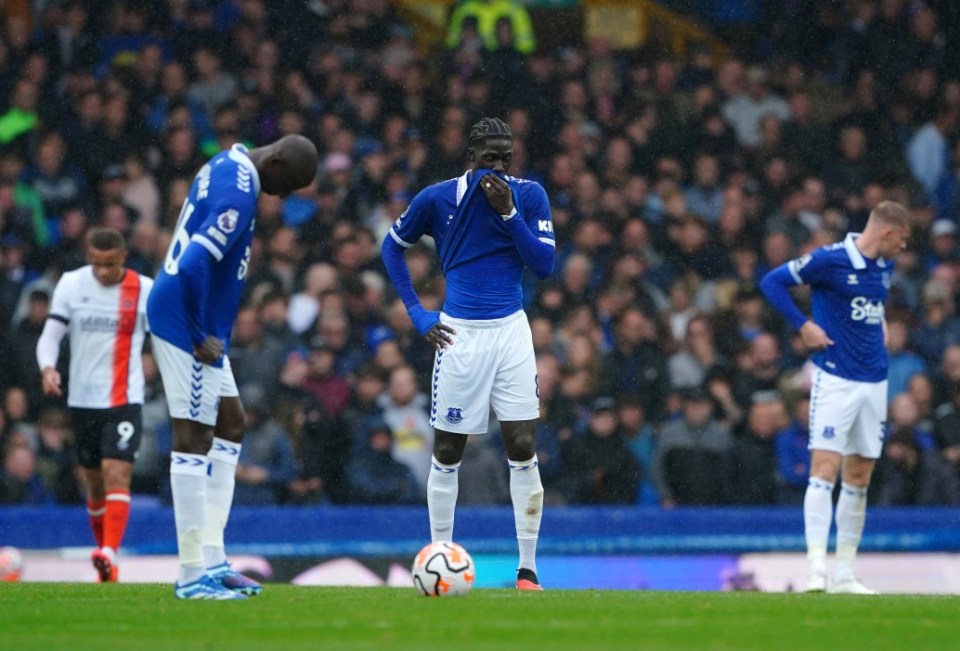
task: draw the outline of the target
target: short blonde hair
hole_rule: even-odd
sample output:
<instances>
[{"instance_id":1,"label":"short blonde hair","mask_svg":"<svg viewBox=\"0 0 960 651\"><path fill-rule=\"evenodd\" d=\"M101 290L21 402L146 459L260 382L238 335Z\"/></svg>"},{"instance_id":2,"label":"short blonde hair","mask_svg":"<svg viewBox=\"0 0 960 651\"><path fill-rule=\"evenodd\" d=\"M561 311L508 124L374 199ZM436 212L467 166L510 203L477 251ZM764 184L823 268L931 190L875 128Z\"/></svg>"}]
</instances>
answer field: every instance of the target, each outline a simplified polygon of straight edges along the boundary
<instances>
[{"instance_id":1,"label":"short blonde hair","mask_svg":"<svg viewBox=\"0 0 960 651\"><path fill-rule=\"evenodd\" d=\"M879 203L871 212L868 221L878 220L888 225L904 228L909 228L912 223L912 217L910 213L900 202L886 200Z\"/></svg>"}]
</instances>

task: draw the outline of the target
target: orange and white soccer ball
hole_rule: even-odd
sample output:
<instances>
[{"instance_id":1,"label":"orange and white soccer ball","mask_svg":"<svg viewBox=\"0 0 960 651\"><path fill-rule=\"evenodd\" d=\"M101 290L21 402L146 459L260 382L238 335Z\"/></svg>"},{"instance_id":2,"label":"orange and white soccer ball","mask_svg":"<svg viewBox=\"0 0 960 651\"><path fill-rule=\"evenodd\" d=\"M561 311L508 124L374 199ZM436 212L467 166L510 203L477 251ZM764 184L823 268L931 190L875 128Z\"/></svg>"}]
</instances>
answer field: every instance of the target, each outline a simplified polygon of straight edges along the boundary
<instances>
[{"instance_id":1,"label":"orange and white soccer ball","mask_svg":"<svg viewBox=\"0 0 960 651\"><path fill-rule=\"evenodd\" d=\"M417 554L412 567L412 577L414 586L419 593L425 596L456 596L468 594L475 580L475 572L473 560L463 547L453 542L438 542L427 545Z\"/></svg>"},{"instance_id":2,"label":"orange and white soccer ball","mask_svg":"<svg viewBox=\"0 0 960 651\"><path fill-rule=\"evenodd\" d=\"M5 582L15 582L20 580L23 567L23 559L20 550L14 547L5 546L7 547L0 547L0 581Z\"/></svg>"}]
</instances>

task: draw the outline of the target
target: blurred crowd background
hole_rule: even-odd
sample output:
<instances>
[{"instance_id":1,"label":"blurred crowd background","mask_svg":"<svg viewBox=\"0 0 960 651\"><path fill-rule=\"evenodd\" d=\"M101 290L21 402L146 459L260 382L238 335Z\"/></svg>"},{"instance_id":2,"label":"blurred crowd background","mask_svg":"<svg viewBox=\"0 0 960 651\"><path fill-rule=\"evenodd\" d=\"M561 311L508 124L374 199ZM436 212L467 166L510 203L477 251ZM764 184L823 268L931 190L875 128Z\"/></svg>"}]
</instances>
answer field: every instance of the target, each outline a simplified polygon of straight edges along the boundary
<instances>
[{"instance_id":1,"label":"blurred crowd background","mask_svg":"<svg viewBox=\"0 0 960 651\"><path fill-rule=\"evenodd\" d=\"M414 28L388 0L5 0L0 5L0 502L6 504L81 503L68 412L42 395L34 351L59 274L84 264L84 234L95 224L118 228L130 238L129 266L152 277L159 267L191 178L208 157L237 141L257 146L293 132L308 135L323 153L315 183L285 200L261 195L247 295L234 329L230 357L249 420L235 495L238 504L423 503L432 445L427 389L433 356L392 291L378 254L382 237L421 187L463 173L468 127L485 115L504 118L514 134L512 175L541 182L550 197L558 246L555 273L545 281L525 280L525 302L535 340L542 410L537 449L548 502L555 504L799 504L808 479L807 414L810 368L798 337L773 314L756 289L763 272L862 227L871 208L886 197L908 204L916 220L909 250L898 257L889 305L890 406L888 439L869 498L876 504L960 504L960 264L957 254L960 3L907 1L665 2L672 11L701 21L728 46L721 55L706 41L679 53L652 37L643 47L618 52L600 37L548 47L550 24L510 0L468 0L452 11L445 49L418 49ZM134 478L134 491L165 501L171 437L161 381L147 351L145 429ZM461 474L460 504L508 504L510 495L497 423L486 436L470 437ZM427 239L406 254L418 293L429 310L442 306L444 287Z\"/></svg>"}]
</instances>

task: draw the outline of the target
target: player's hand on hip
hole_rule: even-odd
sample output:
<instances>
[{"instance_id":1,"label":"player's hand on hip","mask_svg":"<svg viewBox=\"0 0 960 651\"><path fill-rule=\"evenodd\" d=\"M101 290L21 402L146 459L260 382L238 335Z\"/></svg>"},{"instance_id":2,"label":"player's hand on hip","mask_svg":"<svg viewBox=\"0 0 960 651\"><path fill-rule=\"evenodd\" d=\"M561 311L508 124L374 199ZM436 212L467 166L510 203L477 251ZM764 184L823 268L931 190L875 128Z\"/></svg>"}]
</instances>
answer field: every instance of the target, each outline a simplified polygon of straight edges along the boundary
<instances>
[{"instance_id":1,"label":"player's hand on hip","mask_svg":"<svg viewBox=\"0 0 960 651\"><path fill-rule=\"evenodd\" d=\"M202 363L210 365L215 363L219 360L223 353L224 345L223 341L216 337L208 335L202 344L194 346L194 355L196 359Z\"/></svg>"},{"instance_id":2,"label":"player's hand on hip","mask_svg":"<svg viewBox=\"0 0 960 651\"><path fill-rule=\"evenodd\" d=\"M502 216L510 215L514 209L513 198L511 188L507 182L495 174L491 174L484 175L481 181L481 187L486 195L491 205L498 214Z\"/></svg>"},{"instance_id":3,"label":"player's hand on hip","mask_svg":"<svg viewBox=\"0 0 960 651\"><path fill-rule=\"evenodd\" d=\"M62 396L62 383L61 374L54 368L48 367L42 370L42 390L45 395L58 397Z\"/></svg>"},{"instance_id":4,"label":"player's hand on hip","mask_svg":"<svg viewBox=\"0 0 960 651\"><path fill-rule=\"evenodd\" d=\"M804 345L811 350L822 350L835 343L820 326L809 319L799 330Z\"/></svg>"},{"instance_id":5,"label":"player's hand on hip","mask_svg":"<svg viewBox=\"0 0 960 651\"><path fill-rule=\"evenodd\" d=\"M448 325L439 322L427 332L425 336L428 342L435 350L443 349L453 344L453 340L452 335L456 334L455 330Z\"/></svg>"}]
</instances>

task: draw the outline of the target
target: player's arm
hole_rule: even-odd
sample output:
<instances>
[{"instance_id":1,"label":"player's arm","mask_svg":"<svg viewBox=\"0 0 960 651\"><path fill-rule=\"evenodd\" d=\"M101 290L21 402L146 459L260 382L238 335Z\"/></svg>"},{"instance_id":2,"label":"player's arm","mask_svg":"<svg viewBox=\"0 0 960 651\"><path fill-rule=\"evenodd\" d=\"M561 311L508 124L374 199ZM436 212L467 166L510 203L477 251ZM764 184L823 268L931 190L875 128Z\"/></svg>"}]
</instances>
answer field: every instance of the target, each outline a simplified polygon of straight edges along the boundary
<instances>
[{"instance_id":1,"label":"player's arm","mask_svg":"<svg viewBox=\"0 0 960 651\"><path fill-rule=\"evenodd\" d=\"M179 274L181 278L181 299L188 331L195 355L200 362L213 365L219 358L223 349L223 342L214 336L207 334L205 325L207 321L206 308L210 293L210 280L215 257L201 244L191 241L179 260Z\"/></svg>"},{"instance_id":2,"label":"player's arm","mask_svg":"<svg viewBox=\"0 0 960 651\"><path fill-rule=\"evenodd\" d=\"M256 198L247 182L242 190L238 185L236 167L224 165L216 169L211 176L211 195L213 200L207 217L194 234L179 261L183 307L189 333L196 358L204 364L213 364L221 357L225 343L217 337L206 332L207 315L206 310L211 292L218 290L211 285L213 267L240 241L241 237L251 226L255 214Z\"/></svg>"},{"instance_id":3,"label":"player's arm","mask_svg":"<svg viewBox=\"0 0 960 651\"><path fill-rule=\"evenodd\" d=\"M65 285L69 282L65 277L56 285L51 303L51 309L36 347L36 358L41 374L43 395L61 397L62 393L62 378L57 368L61 341L68 331L70 319L69 297L70 291Z\"/></svg>"},{"instance_id":4,"label":"player's arm","mask_svg":"<svg viewBox=\"0 0 960 651\"><path fill-rule=\"evenodd\" d=\"M514 202L512 189L506 181L495 174L486 174L481 181L481 187L492 205L506 225L524 264L531 269L538 278L543 279L552 273L555 255L555 245L549 207L545 192L538 185L534 187L540 192L530 192L524 203L524 215L520 213ZM529 224L544 224L542 232L534 233Z\"/></svg>"},{"instance_id":5,"label":"player's arm","mask_svg":"<svg viewBox=\"0 0 960 651\"><path fill-rule=\"evenodd\" d=\"M410 206L396 221L384 239L381 248L381 255L387 272L415 327L435 349L443 348L453 343L450 335L456 333L452 328L440 322L439 312L426 310L422 305L414 289L405 258L405 251L418 241L427 230L430 212L430 201L425 192L421 192L414 199Z\"/></svg>"},{"instance_id":6,"label":"player's arm","mask_svg":"<svg viewBox=\"0 0 960 651\"><path fill-rule=\"evenodd\" d=\"M798 330L805 345L810 349L820 350L834 343L821 327L802 313L793 300L789 289L802 284L806 284L815 277L822 265L821 256L811 255L794 260L779 266L766 274L760 283L760 289L768 301L787 321L791 326Z\"/></svg>"}]
</instances>

